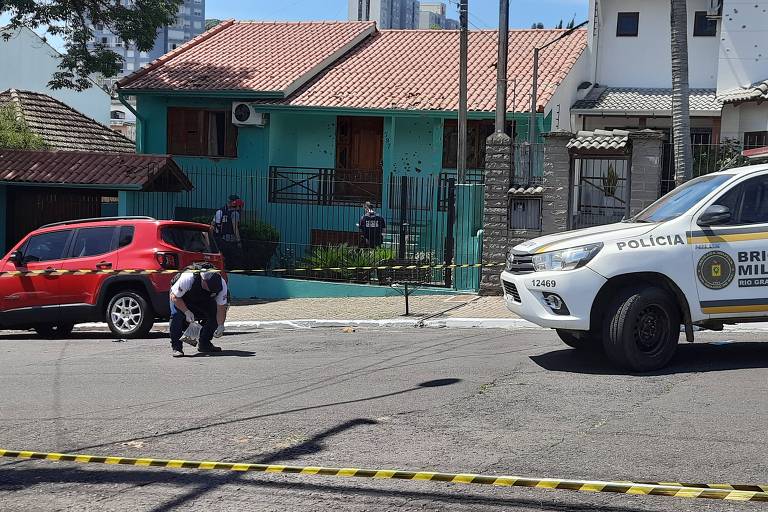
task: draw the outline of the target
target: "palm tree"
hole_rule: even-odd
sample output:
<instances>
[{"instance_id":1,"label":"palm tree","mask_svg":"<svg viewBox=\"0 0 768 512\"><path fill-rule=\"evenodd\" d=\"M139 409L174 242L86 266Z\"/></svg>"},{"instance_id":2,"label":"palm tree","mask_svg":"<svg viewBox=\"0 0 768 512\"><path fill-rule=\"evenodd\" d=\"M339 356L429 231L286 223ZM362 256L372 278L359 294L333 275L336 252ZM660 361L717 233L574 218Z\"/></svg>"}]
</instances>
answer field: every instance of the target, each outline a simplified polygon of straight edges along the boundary
<instances>
[{"instance_id":1,"label":"palm tree","mask_svg":"<svg viewBox=\"0 0 768 512\"><path fill-rule=\"evenodd\" d=\"M690 133L689 98L688 59L687 37L688 33L686 0L671 0L671 60L672 82L672 128L675 181L677 187L692 177L692 153Z\"/></svg>"}]
</instances>

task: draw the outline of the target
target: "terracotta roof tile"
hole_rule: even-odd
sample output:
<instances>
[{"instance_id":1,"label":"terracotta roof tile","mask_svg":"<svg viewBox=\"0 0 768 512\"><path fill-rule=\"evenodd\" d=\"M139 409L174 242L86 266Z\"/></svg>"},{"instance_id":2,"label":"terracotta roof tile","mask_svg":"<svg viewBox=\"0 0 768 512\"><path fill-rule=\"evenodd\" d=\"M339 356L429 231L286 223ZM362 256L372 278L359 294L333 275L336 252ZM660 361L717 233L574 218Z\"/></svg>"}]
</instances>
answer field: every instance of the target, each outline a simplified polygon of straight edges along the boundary
<instances>
[{"instance_id":1,"label":"terracotta roof tile","mask_svg":"<svg viewBox=\"0 0 768 512\"><path fill-rule=\"evenodd\" d=\"M214 28L120 82L121 90L243 91L282 92L288 99L262 100L261 103L279 103L298 106L376 109L458 110L458 65L459 31L437 30L376 30L372 23L348 22L267 23L261 22L227 22L227 26ZM533 50L562 34L563 30L510 30L508 77L510 81L508 107L511 112L529 110ZM495 107L497 31L471 31L469 37L469 109L476 111L493 111ZM542 110L586 46L586 32L578 29L570 36L542 51L540 56L538 109Z\"/></svg>"},{"instance_id":2,"label":"terracotta roof tile","mask_svg":"<svg viewBox=\"0 0 768 512\"><path fill-rule=\"evenodd\" d=\"M289 94L374 31L374 22L239 22L227 21L215 27L119 82L119 88L126 90L157 90L180 89L190 91L207 91L218 90L267 92Z\"/></svg>"},{"instance_id":3,"label":"terracotta roof tile","mask_svg":"<svg viewBox=\"0 0 768 512\"><path fill-rule=\"evenodd\" d=\"M139 188L145 190L179 191L192 189L192 184L170 156L164 155L143 155L119 153L102 153L71 151L36 151L0 150L0 181L19 183L42 183L110 186L115 189Z\"/></svg>"},{"instance_id":4,"label":"terracotta roof tile","mask_svg":"<svg viewBox=\"0 0 768 512\"><path fill-rule=\"evenodd\" d=\"M135 153L135 142L75 110L63 103L45 94L35 92L10 89L0 93L0 105L13 105L17 112L32 132L40 136L52 149L70 151L121 152Z\"/></svg>"},{"instance_id":5,"label":"terracotta roof tile","mask_svg":"<svg viewBox=\"0 0 768 512\"><path fill-rule=\"evenodd\" d=\"M458 110L459 31L435 30L383 30L370 37L342 59L281 103L298 106L374 109ZM563 30L512 30L509 36L508 78L509 82L508 111L528 111L530 102L533 48L542 45L560 35ZM471 111L495 111L497 31L473 31L469 33L468 106ZM586 46L586 32L579 30L540 53L538 110L542 110Z\"/></svg>"}]
</instances>

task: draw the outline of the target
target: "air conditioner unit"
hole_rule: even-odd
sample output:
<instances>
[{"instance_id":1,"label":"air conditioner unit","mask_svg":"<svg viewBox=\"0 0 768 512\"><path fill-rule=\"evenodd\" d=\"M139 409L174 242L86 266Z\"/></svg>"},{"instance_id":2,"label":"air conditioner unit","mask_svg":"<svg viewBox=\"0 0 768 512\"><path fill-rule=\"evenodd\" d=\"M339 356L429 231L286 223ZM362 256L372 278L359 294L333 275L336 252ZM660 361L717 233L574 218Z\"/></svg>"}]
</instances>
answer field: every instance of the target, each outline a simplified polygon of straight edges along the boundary
<instances>
[{"instance_id":1,"label":"air conditioner unit","mask_svg":"<svg viewBox=\"0 0 768 512\"><path fill-rule=\"evenodd\" d=\"M253 126L262 127L266 126L268 119L268 114L256 111L253 103L237 102L233 102L232 107L232 123L238 126Z\"/></svg>"}]
</instances>

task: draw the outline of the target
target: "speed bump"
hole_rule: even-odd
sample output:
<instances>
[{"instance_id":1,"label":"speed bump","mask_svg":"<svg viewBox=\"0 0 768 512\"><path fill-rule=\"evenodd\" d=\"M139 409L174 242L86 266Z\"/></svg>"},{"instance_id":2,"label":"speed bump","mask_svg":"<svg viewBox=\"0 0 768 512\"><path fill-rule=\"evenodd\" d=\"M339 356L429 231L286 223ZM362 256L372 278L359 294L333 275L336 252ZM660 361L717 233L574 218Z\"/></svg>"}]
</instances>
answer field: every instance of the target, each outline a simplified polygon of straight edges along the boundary
<instances>
[{"instance_id":1,"label":"speed bump","mask_svg":"<svg viewBox=\"0 0 768 512\"><path fill-rule=\"evenodd\" d=\"M20 451L0 449L0 456L13 458L153 467L180 469L220 470L248 472L278 473L310 476L351 477L381 479L430 481L435 482L490 485L494 486L540 488L586 492L597 492L689 498L699 498L720 500L768 502L767 486L756 485L700 484L607 481L484 475L468 473L447 473L428 471L409 471L386 469L341 468L337 467L276 465L222 462L174 460L159 459Z\"/></svg>"}]
</instances>

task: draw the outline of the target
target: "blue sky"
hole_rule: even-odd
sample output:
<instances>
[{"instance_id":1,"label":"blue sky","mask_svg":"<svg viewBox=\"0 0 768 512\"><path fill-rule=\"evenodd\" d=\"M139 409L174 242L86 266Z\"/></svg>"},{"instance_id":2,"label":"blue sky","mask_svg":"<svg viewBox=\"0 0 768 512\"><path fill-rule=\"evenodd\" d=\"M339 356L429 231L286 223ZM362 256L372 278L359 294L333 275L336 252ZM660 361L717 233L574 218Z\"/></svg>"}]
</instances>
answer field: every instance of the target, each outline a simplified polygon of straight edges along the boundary
<instances>
[{"instance_id":1,"label":"blue sky","mask_svg":"<svg viewBox=\"0 0 768 512\"><path fill-rule=\"evenodd\" d=\"M206 0L206 18L231 18L247 20L346 20L348 0ZM565 24L575 15L577 23L587 18L588 0L510 0L510 27L515 28L530 28L531 23L541 21L548 29L557 24L562 17ZM496 28L498 21L498 0L469 0L469 19L471 28ZM443 0L448 7L450 16L458 19L456 0Z\"/></svg>"},{"instance_id":2,"label":"blue sky","mask_svg":"<svg viewBox=\"0 0 768 512\"><path fill-rule=\"evenodd\" d=\"M346 20L348 0L206 0L206 18L250 20L288 20L297 21L320 20ZM553 28L562 18L566 24L574 15L577 23L587 19L588 0L510 0L510 28L529 28L533 22L543 22L546 28ZM469 0L469 20L471 29L496 28L498 23L498 0ZM457 0L442 0L447 4L449 16L458 19L457 8ZM61 50L62 44L61 39L52 37L48 40L55 47ZM6 14L0 17L0 25L7 23L10 17Z\"/></svg>"}]
</instances>

